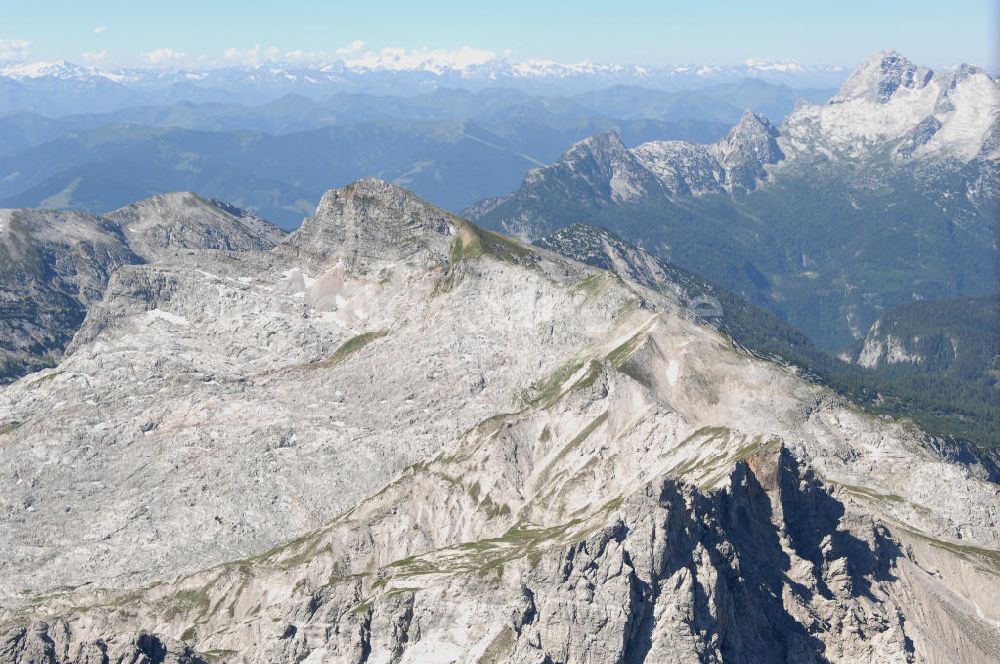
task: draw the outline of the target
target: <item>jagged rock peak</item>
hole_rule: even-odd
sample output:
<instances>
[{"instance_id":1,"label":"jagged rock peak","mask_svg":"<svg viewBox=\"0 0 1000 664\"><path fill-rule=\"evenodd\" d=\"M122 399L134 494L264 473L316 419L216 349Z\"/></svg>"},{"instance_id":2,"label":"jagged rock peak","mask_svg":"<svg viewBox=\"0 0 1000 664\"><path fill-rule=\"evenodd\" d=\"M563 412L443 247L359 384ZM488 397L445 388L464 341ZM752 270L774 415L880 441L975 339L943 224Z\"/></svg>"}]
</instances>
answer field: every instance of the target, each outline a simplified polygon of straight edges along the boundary
<instances>
[{"instance_id":1,"label":"jagged rock peak","mask_svg":"<svg viewBox=\"0 0 1000 664\"><path fill-rule=\"evenodd\" d=\"M779 134L778 130L766 117L747 108L740 120L729 132L721 143L724 148L722 154L730 154L736 151L741 152L763 163L777 163L783 156L776 140ZM723 160L724 165L729 165Z\"/></svg>"},{"instance_id":2,"label":"jagged rock peak","mask_svg":"<svg viewBox=\"0 0 1000 664\"><path fill-rule=\"evenodd\" d=\"M831 104L862 98L885 104L900 87L918 89L924 87L930 80L934 72L927 68L919 67L895 50L886 50L871 55L859 66L843 84L836 95L830 100Z\"/></svg>"},{"instance_id":3,"label":"jagged rock peak","mask_svg":"<svg viewBox=\"0 0 1000 664\"><path fill-rule=\"evenodd\" d=\"M766 178L765 164L774 164L784 159L784 154L778 144L777 140L779 132L767 118L748 109L726 137L714 145L712 151L727 173L727 183L730 187L753 189L759 179Z\"/></svg>"},{"instance_id":4,"label":"jagged rock peak","mask_svg":"<svg viewBox=\"0 0 1000 664\"><path fill-rule=\"evenodd\" d=\"M430 204L404 188L376 178L365 177L343 188L330 190L324 194L314 215L304 221L302 227L288 238L286 244L299 251L318 257L339 257L349 265L373 260L392 261L405 260L428 251L437 257L446 256L451 243L451 236L462 222L454 215Z\"/></svg>"},{"instance_id":5,"label":"jagged rock peak","mask_svg":"<svg viewBox=\"0 0 1000 664\"><path fill-rule=\"evenodd\" d=\"M729 132L729 136L751 135L764 134L771 136L777 135L777 130L767 117L750 109L746 109L738 122Z\"/></svg>"}]
</instances>

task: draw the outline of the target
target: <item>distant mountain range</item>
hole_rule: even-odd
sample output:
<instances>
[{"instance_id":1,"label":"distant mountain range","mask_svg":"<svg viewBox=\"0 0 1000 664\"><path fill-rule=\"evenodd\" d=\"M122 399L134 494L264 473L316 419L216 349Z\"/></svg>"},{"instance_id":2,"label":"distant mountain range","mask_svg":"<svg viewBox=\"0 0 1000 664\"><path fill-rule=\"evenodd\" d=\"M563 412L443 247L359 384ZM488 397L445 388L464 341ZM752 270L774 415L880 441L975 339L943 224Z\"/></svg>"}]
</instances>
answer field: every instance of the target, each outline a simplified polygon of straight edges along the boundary
<instances>
[{"instance_id":1,"label":"distant mountain range","mask_svg":"<svg viewBox=\"0 0 1000 664\"><path fill-rule=\"evenodd\" d=\"M392 120L327 127L281 135L252 131L218 131L111 124L77 132L68 132L9 157L0 157L0 207L40 207L103 212L163 191L190 190L208 197L229 200L287 228L295 228L315 205L328 183L347 184L366 172L409 186L439 204L457 210L482 197L499 194L516 186L526 171L556 157L565 147L596 131L615 130L637 143L657 137L711 139L725 132L726 124L688 121L619 120L597 117L543 119L515 117L491 122L459 119L410 121Z\"/></svg>"},{"instance_id":2,"label":"distant mountain range","mask_svg":"<svg viewBox=\"0 0 1000 664\"><path fill-rule=\"evenodd\" d=\"M753 108L773 118L782 119L801 101L825 101L834 90L791 88L747 78L736 83L672 92L627 85L596 89L570 96L536 96L510 88L492 88L474 91L448 87L413 96L341 92L317 100L292 92L262 104L159 99L156 104L133 106L110 111L54 115L50 107L37 112L14 96L2 100L8 111L0 116L0 154L10 155L63 133L89 129L110 124L131 124L216 131L252 130L278 135L319 128L377 121L423 121L465 119L492 122L518 118L540 120L594 118L613 118L625 120L701 121L734 124L746 108Z\"/></svg>"},{"instance_id":3,"label":"distant mountain range","mask_svg":"<svg viewBox=\"0 0 1000 664\"><path fill-rule=\"evenodd\" d=\"M557 158L572 143L595 133L613 130L632 145L656 139L710 141L719 139L749 105L782 118L800 101L828 97L828 90L798 90L753 79L674 93L622 85L568 96L539 96L507 88L468 90L445 88L414 96L340 92L319 100L292 93L259 105L228 102L171 101L171 94L152 105L52 117L24 109L0 115L0 207L50 207L100 213L163 191L192 190L211 197L234 201L287 228L295 228L330 184L344 184L371 173L411 188L437 204L456 211L483 197L502 194L517 186L526 171ZM89 91L106 100L101 90L114 82L98 77ZM23 105L20 96L0 97L0 104ZM88 107L82 100L75 110Z\"/></svg>"},{"instance_id":4,"label":"distant mountain range","mask_svg":"<svg viewBox=\"0 0 1000 664\"><path fill-rule=\"evenodd\" d=\"M827 351L841 352L862 338L882 310L912 300L991 295L997 292L997 207L1000 200L1000 85L982 69L964 65L953 71L935 73L912 63L896 52L882 52L865 61L826 104L802 104L778 126L750 111L723 139L711 144L656 140L630 149L615 133L602 134L578 143L554 164L528 172L520 188L505 197L484 200L466 210L479 223L534 239L576 222L594 223L730 288L778 313Z\"/></svg>"},{"instance_id":5,"label":"distant mountain range","mask_svg":"<svg viewBox=\"0 0 1000 664\"><path fill-rule=\"evenodd\" d=\"M99 69L62 61L0 65L0 86L5 100L30 99L63 113L79 112L83 104L90 113L175 99L223 102L265 102L293 92L317 99L341 92L414 95L440 88L478 89L508 87L536 94L571 94L619 85L634 85L661 90L691 89L755 78L774 84L802 88L832 88L840 84L849 71L841 66L812 66L752 59L737 65L687 65L655 67L585 63L565 64L549 61L512 62L504 58L464 65L429 60L407 63L381 61L354 61L307 65L272 65L249 67L224 67L199 70L181 69Z\"/></svg>"}]
</instances>

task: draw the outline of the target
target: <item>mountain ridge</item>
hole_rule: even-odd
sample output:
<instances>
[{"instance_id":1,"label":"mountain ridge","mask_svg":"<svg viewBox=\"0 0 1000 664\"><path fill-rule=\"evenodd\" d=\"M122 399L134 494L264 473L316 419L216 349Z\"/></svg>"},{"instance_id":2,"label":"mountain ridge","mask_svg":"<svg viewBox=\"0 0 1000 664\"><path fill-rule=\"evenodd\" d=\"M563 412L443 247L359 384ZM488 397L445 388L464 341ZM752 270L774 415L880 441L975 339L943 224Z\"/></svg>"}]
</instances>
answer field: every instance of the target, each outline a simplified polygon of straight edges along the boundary
<instances>
[{"instance_id":1,"label":"mountain ridge","mask_svg":"<svg viewBox=\"0 0 1000 664\"><path fill-rule=\"evenodd\" d=\"M838 97L824 105L801 105L774 131L757 128L754 141L727 148L726 139L709 145L672 141L643 143L630 150L642 163L630 173L630 182L657 181L625 198L608 194L611 177L589 168L596 156L575 165L573 148L554 164L528 172L519 190L472 205L465 212L476 222L530 239L541 237L564 225L582 221L603 226L780 314L830 352L841 352L864 333L881 310L918 296L928 299L985 295L996 291L994 232L1000 193L995 184L1000 167L996 149L1000 120L1000 85L978 68L967 67L954 74L923 74L893 51L874 55ZM729 169L718 160L721 153L732 161ZM884 63L888 85L879 77Z\"/></svg>"},{"instance_id":2,"label":"mountain ridge","mask_svg":"<svg viewBox=\"0 0 1000 664\"><path fill-rule=\"evenodd\" d=\"M275 245L283 234L280 230L251 215L238 216L191 193L183 192L156 196L100 216L49 210L0 210L0 289L6 314L0 326L0 379L7 383L32 370L55 363L82 323L87 309L99 301L109 280L120 266L151 261L182 250L205 249L253 250Z\"/></svg>"},{"instance_id":3,"label":"mountain ridge","mask_svg":"<svg viewBox=\"0 0 1000 664\"><path fill-rule=\"evenodd\" d=\"M367 180L331 193L303 232L264 252L183 251L120 269L59 367L26 377L0 391L0 476L9 490L0 495L3 606L0 618L4 656L48 662L59 656L207 660L278 661L384 659L400 661L660 661L666 658L875 661L958 656L986 661L1000 639L995 627L996 550L1000 545L998 490L978 464L950 463L912 423L873 416L789 369L749 354L720 332L691 318L675 295L479 229L386 182ZM385 246L365 256L337 238L356 232Z\"/></svg>"}]
</instances>

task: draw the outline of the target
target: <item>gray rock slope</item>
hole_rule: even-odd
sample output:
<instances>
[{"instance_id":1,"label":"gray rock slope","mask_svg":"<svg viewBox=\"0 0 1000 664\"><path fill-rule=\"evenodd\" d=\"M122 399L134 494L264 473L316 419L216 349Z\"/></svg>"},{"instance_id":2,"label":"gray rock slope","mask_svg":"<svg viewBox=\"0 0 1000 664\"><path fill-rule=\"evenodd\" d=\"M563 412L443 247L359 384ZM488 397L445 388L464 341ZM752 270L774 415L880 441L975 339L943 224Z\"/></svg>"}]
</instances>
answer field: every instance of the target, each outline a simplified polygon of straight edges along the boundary
<instances>
[{"instance_id":1,"label":"gray rock slope","mask_svg":"<svg viewBox=\"0 0 1000 664\"><path fill-rule=\"evenodd\" d=\"M0 660L16 662L112 661L363 662L807 662L990 661L1000 643L1000 613L993 599L1000 588L1000 489L976 466L950 464L928 448L925 435L908 423L873 417L783 367L753 358L714 330L688 319L673 296L479 229L382 181L368 179L328 194L300 230L267 252L184 251L118 269L58 367L27 376L0 392L0 590Z\"/></svg>"},{"instance_id":2,"label":"gray rock slope","mask_svg":"<svg viewBox=\"0 0 1000 664\"><path fill-rule=\"evenodd\" d=\"M186 192L156 196L100 217L78 213L47 210L0 210L0 343L0 383L7 383L30 371L55 363L84 319L88 306L100 300L110 275L121 265L150 261L167 252L190 249L258 250L273 247L282 237L281 231L254 216L235 210L228 210Z\"/></svg>"}]
</instances>

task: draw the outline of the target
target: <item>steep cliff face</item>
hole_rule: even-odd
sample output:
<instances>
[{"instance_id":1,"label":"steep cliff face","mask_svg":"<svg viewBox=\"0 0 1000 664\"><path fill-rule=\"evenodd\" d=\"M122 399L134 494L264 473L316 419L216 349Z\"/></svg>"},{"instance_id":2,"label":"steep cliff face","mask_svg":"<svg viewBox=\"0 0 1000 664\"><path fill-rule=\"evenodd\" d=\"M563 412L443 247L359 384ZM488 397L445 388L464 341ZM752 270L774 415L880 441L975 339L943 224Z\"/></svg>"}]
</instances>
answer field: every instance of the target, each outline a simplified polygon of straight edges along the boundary
<instances>
[{"instance_id":1,"label":"steep cliff face","mask_svg":"<svg viewBox=\"0 0 1000 664\"><path fill-rule=\"evenodd\" d=\"M22 661L147 657L153 661L346 662L935 661L986 661L1000 642L994 605L1000 543L1000 491L979 466L951 464L932 450L914 426L869 415L788 369L750 356L720 333L689 318L675 290L656 289L477 228L383 182L367 180L331 193L300 232L270 252L184 252L118 271L58 368L25 378L0 392L0 474L9 490L0 496L3 654Z\"/></svg>"},{"instance_id":2,"label":"steep cliff face","mask_svg":"<svg viewBox=\"0 0 1000 664\"><path fill-rule=\"evenodd\" d=\"M109 275L121 265L138 261L138 257L129 249L120 231L112 224L83 214L27 210L1 210L0 215L0 317L0 383L6 383L30 371L55 364L77 328L83 321L88 305L100 299Z\"/></svg>"}]
</instances>

